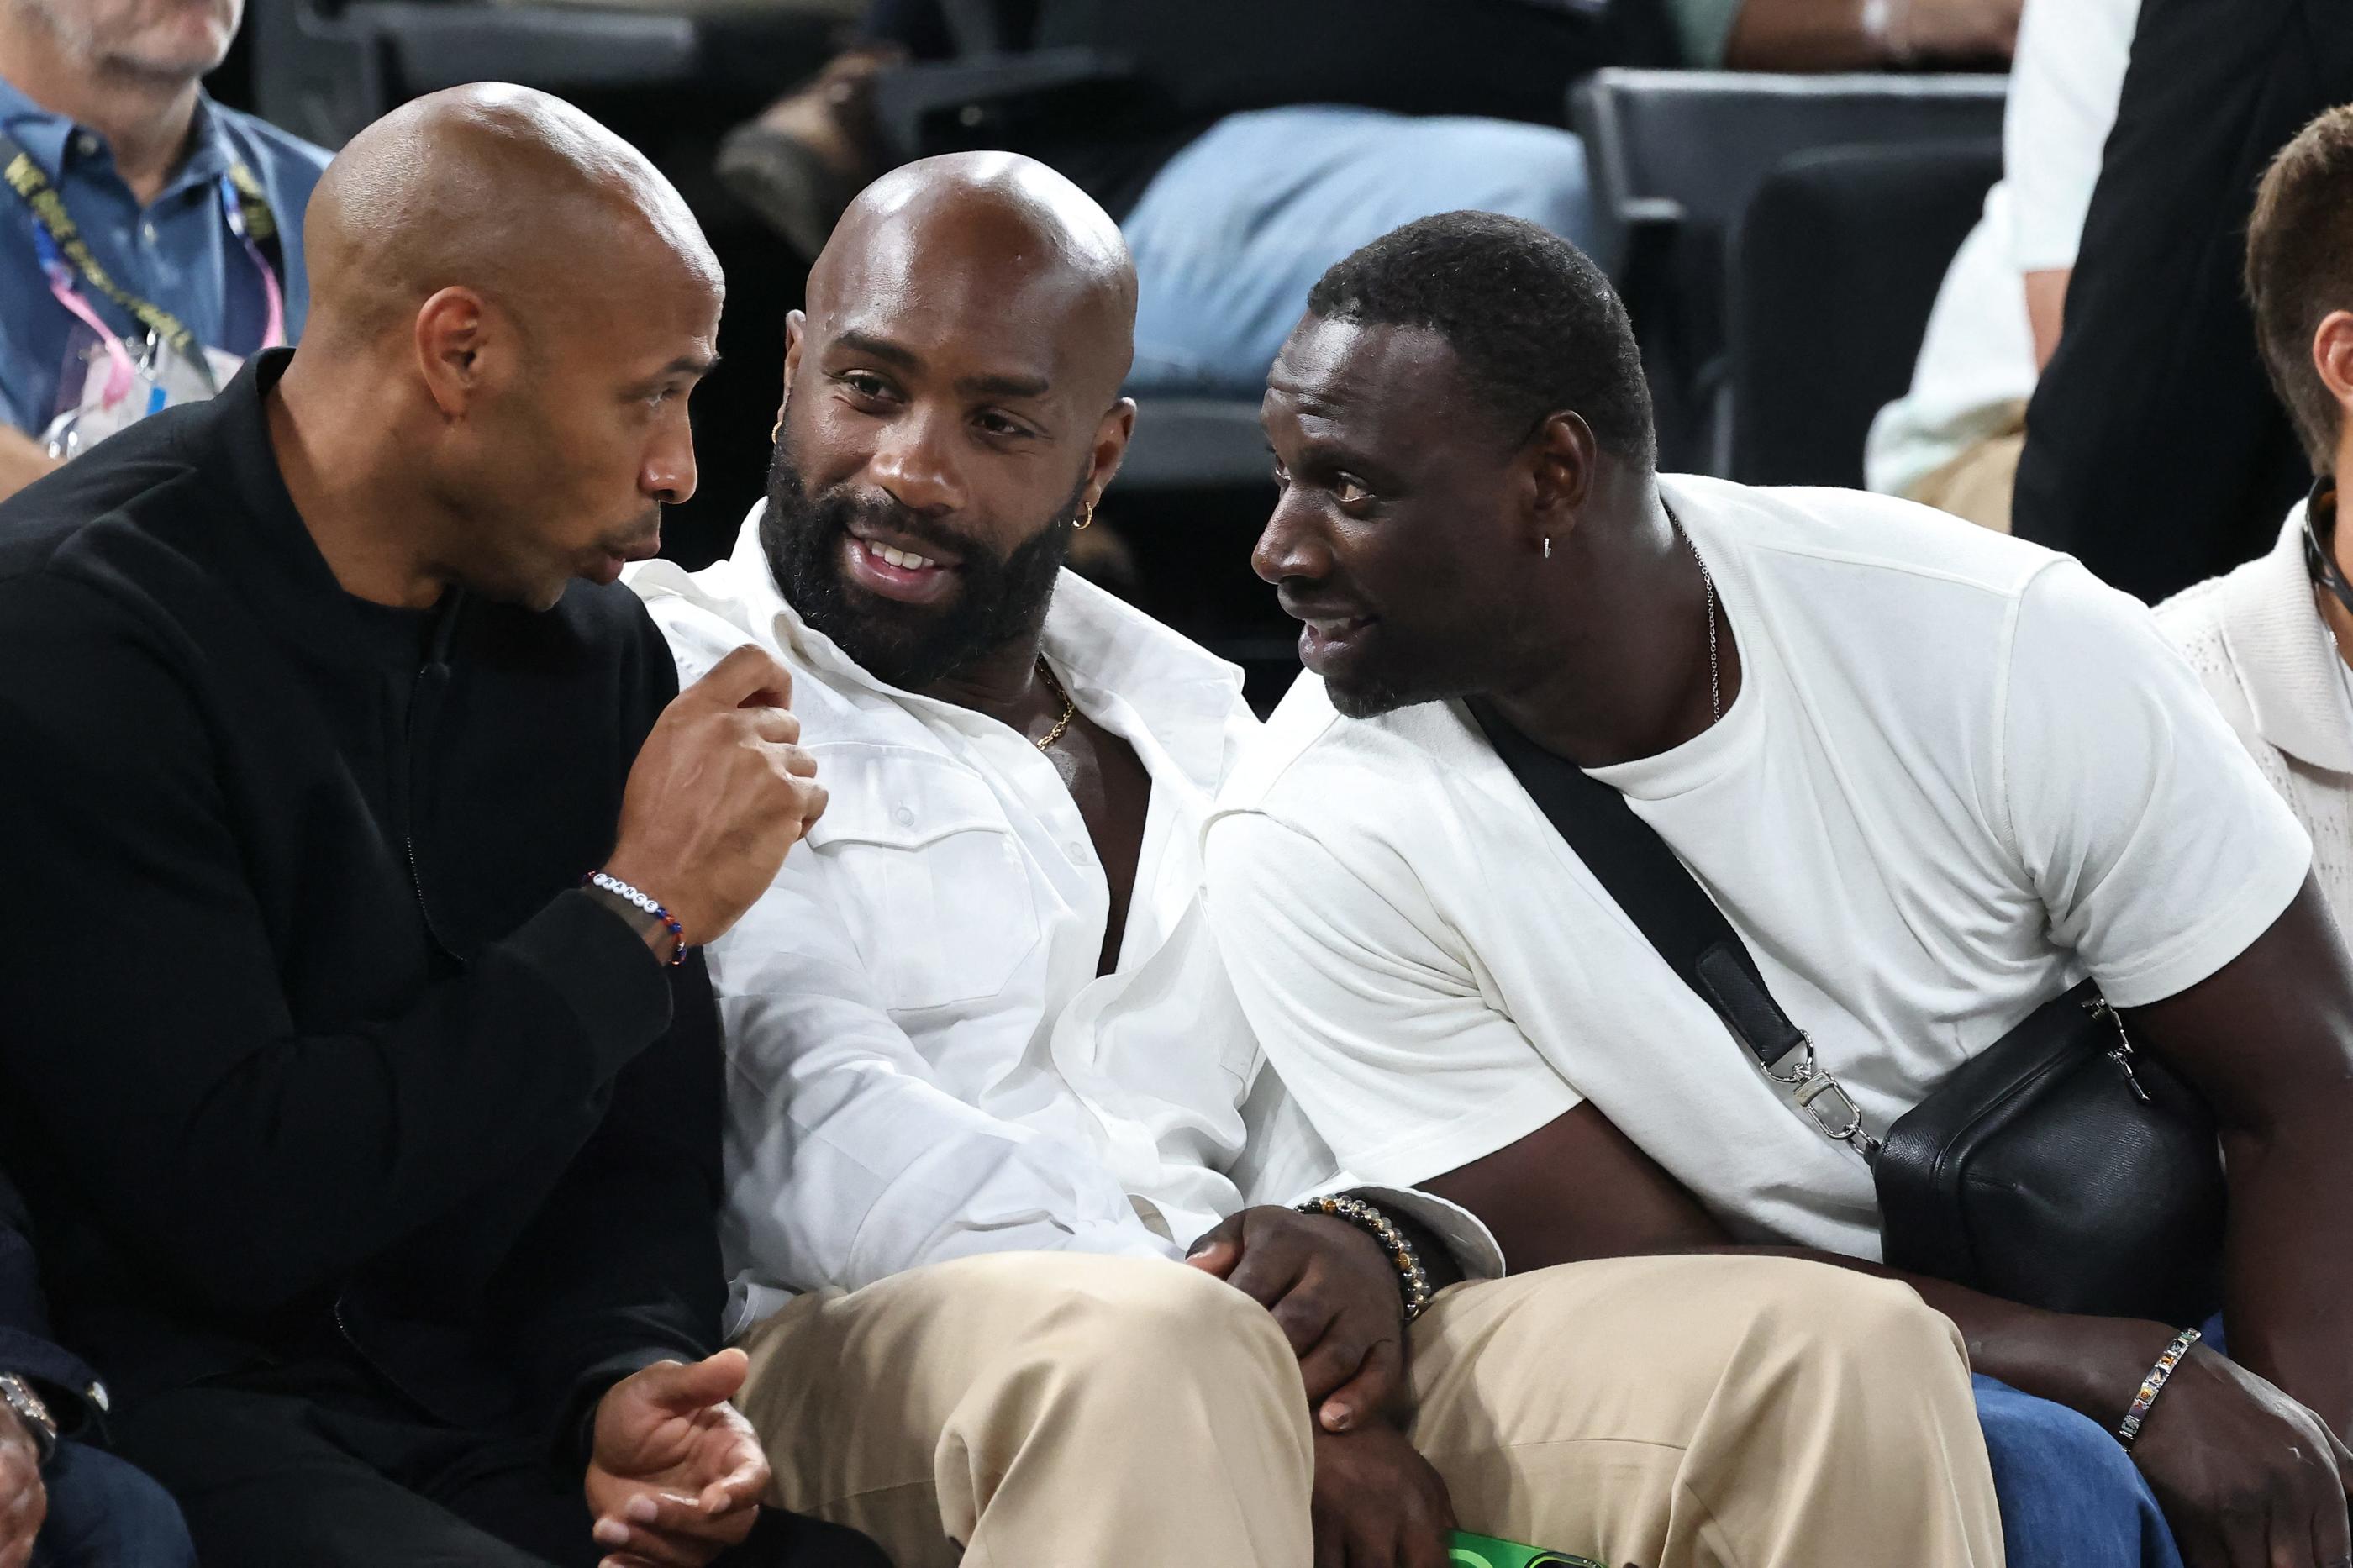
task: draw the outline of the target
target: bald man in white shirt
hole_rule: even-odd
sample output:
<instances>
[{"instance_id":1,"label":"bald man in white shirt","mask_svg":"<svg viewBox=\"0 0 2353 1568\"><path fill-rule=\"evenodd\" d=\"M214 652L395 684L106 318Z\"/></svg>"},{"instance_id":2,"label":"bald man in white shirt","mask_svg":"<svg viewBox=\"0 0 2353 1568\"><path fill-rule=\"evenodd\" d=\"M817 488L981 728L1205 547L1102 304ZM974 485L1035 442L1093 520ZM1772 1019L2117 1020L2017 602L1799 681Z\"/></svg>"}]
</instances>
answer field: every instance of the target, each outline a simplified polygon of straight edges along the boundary
<instances>
[{"instance_id":1,"label":"bald man in white shirt","mask_svg":"<svg viewBox=\"0 0 2353 1568\"><path fill-rule=\"evenodd\" d=\"M911 165L868 190L837 230L792 321L771 490L729 559L693 575L649 565L632 578L688 671L754 641L782 658L831 804L799 861L710 954L731 1068L726 1251L753 1371L741 1404L769 1440L777 1498L870 1531L902 1564L1246 1563L1443 1568L1452 1523L1604 1558L1650 1563L1998 1563L1999 1524L1951 1328L1904 1290L1849 1292L1831 1271L1775 1259L1645 1259L1504 1279L1492 1239L1461 1210L1353 1182L1265 1075L1198 905L1200 825L1254 723L1232 668L1060 569L1124 450L1134 276L1114 226L1067 181L1026 160L980 153ZM1283 1206L1303 1194L1354 1189L1355 1220Z\"/></svg>"}]
</instances>

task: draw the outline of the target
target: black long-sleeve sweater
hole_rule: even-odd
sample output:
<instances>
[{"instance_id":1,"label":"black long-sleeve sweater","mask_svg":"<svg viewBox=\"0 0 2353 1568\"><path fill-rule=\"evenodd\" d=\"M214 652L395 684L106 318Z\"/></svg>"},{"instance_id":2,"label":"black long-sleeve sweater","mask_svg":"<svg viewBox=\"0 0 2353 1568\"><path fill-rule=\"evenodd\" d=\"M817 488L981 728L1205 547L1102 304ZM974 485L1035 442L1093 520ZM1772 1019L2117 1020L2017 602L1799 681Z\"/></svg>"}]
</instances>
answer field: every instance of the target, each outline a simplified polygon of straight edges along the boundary
<instances>
[{"instance_id":1,"label":"black long-sleeve sweater","mask_svg":"<svg viewBox=\"0 0 2353 1568\"><path fill-rule=\"evenodd\" d=\"M451 594L434 612L401 613L344 595L317 552L277 471L264 412L285 354L264 355L215 401L154 416L0 506L0 1144L33 1209L58 1324L127 1401L195 1379L315 1354L360 1355L428 1411L459 1426L543 1422L556 1435L614 1378L659 1357L708 1353L724 1295L717 1247L720 1070L714 1016L701 962L667 973L623 920L575 888L610 850L628 767L676 682L661 637L627 590L575 584L554 611L536 614Z\"/></svg>"}]
</instances>

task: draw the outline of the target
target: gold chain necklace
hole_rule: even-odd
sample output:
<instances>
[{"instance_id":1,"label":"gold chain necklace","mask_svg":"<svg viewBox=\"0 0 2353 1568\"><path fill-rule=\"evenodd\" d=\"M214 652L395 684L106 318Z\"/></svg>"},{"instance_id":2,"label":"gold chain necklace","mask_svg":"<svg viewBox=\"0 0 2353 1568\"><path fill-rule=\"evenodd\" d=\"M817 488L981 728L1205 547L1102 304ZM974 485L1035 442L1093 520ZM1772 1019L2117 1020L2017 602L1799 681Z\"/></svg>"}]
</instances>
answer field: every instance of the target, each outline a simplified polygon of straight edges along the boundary
<instances>
[{"instance_id":1,"label":"gold chain necklace","mask_svg":"<svg viewBox=\"0 0 2353 1568\"><path fill-rule=\"evenodd\" d=\"M1050 748L1063 737L1072 722L1076 713L1076 703L1058 680L1041 653L1037 663L1037 671L1052 693L1060 700L1062 706L1060 716L1047 734L1033 742L1042 752Z\"/></svg>"}]
</instances>

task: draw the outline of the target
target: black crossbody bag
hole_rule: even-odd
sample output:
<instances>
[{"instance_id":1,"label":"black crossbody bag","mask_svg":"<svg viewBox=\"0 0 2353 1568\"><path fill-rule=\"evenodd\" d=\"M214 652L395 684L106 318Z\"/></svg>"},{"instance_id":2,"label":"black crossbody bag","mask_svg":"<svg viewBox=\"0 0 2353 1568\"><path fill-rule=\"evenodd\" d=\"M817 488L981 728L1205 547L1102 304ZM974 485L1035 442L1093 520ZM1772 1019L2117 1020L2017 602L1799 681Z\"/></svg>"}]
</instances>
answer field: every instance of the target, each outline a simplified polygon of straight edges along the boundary
<instances>
[{"instance_id":1,"label":"black crossbody bag","mask_svg":"<svg viewBox=\"0 0 2353 1568\"><path fill-rule=\"evenodd\" d=\"M1881 1211L1883 1260L1892 1268L1951 1281L2008 1300L2069 1313L2138 1317L2176 1323L2202 1321L2220 1306L2225 1187L2214 1122L2203 1101L2159 1062L2135 1051L2117 1016L2089 981L2049 1003L1959 1068L1880 1139L1771 994L1746 945L1698 881L1619 793L1527 740L1482 701L1471 710L1493 747L1562 837L1679 976L1713 1007L1762 1070L1827 1137L1847 1143L1871 1166Z\"/></svg>"}]
</instances>

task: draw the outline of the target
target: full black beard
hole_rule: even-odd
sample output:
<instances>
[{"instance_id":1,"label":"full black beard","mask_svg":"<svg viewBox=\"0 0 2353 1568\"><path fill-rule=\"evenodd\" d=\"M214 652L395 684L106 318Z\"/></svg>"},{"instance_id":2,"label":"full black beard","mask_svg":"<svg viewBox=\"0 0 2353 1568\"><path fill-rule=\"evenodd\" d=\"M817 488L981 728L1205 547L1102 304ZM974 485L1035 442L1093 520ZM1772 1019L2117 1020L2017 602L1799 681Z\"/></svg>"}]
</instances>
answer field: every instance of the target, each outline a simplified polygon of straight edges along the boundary
<instances>
[{"instance_id":1,"label":"full black beard","mask_svg":"<svg viewBox=\"0 0 2353 1568\"><path fill-rule=\"evenodd\" d=\"M760 540L779 590L809 627L828 637L864 670L888 685L907 690L923 690L1019 637L1034 636L1045 618L1074 531L1085 475L1067 503L1040 531L1004 555L934 525L885 495L855 493L845 484L810 497L783 440L778 441L772 463ZM944 605L933 609L888 600L860 588L844 575L839 543L854 520L938 546L961 559L959 591Z\"/></svg>"}]
</instances>

